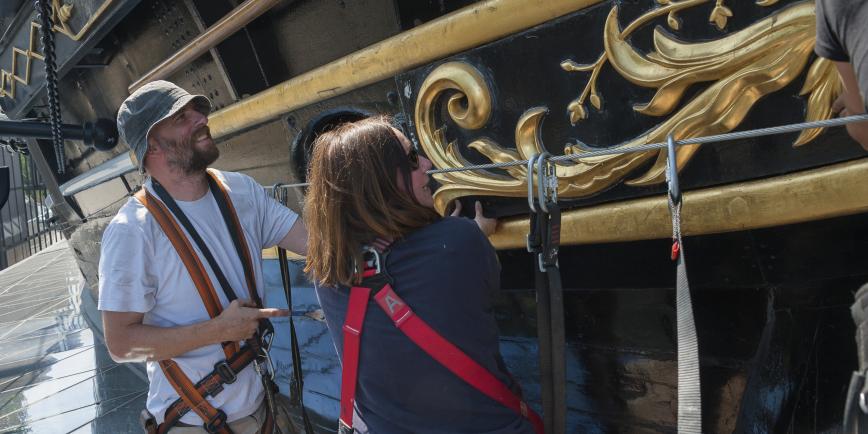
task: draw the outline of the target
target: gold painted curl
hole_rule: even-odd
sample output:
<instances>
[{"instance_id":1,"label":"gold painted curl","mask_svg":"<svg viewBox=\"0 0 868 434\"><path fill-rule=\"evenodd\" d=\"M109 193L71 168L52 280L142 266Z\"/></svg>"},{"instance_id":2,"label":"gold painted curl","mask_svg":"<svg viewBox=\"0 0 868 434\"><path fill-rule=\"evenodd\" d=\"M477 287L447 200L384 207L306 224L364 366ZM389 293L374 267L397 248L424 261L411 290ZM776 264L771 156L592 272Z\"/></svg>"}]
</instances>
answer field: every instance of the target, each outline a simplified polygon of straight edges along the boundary
<instances>
[{"instance_id":1,"label":"gold painted curl","mask_svg":"<svg viewBox=\"0 0 868 434\"><path fill-rule=\"evenodd\" d=\"M597 110L602 103L594 85L600 69L607 62L623 77L637 86L657 89L651 100L633 107L644 116L669 117L650 130L616 147L625 149L649 143L663 142L670 133L678 140L730 132L741 123L758 100L785 87L800 75L812 54L815 36L814 6L810 3L800 3L781 10L745 29L712 41L693 43L679 40L657 27L653 34L654 50L646 55L632 47L627 36L655 18L701 4L708 0L664 1L664 6L647 13L621 29L618 20L618 6L612 8L604 26L604 53L593 65L581 65L569 60L560 62L563 70L591 72L592 78L578 99L570 104L570 120L575 123L587 117L583 102L586 97ZM491 115L491 95L483 75L469 64L450 61L433 70L421 87L416 104L415 115L422 146L437 168L469 166L454 143L446 143L435 116L441 96L450 94L447 104L449 116L462 128L474 131L483 127ZM593 195L622 181L634 170L651 159L655 160L649 171L626 183L636 186L664 182L666 150L586 158L557 165L560 198L578 198ZM435 175L443 185L435 194L435 204L442 213L451 201L462 196L477 195L521 197L526 194L526 168L517 166L505 169L506 174L490 171L457 172ZM547 107L536 107L526 111L518 121L515 131L515 150L505 148L486 137L467 145L493 162L522 161L545 149L539 136ZM818 59L810 67L801 94L808 96L807 120L831 118L831 105L841 90L840 80L830 62ZM680 146L677 155L677 164L680 169L693 157L698 146ZM705 88L688 102L682 101L686 91L696 84L706 84ZM794 145L800 145L814 139L822 130L804 131ZM581 154L586 151L578 147L568 146L563 151L568 154Z\"/></svg>"}]
</instances>

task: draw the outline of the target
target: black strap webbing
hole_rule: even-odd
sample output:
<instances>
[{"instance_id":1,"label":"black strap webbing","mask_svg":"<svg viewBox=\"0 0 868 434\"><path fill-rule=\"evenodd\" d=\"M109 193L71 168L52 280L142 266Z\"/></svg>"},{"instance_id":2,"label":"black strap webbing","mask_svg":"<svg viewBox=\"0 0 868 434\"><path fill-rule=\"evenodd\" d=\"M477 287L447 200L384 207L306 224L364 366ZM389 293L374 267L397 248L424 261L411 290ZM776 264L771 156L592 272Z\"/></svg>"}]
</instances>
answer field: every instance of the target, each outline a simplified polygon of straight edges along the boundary
<instances>
[{"instance_id":1,"label":"black strap webbing","mask_svg":"<svg viewBox=\"0 0 868 434\"><path fill-rule=\"evenodd\" d=\"M209 174L206 178L209 184L209 187L214 197L229 232L240 261L242 265L247 281L251 282L255 282L255 278L251 264L245 260L244 250L245 248L242 244L242 236L238 233L238 229L233 222L233 217L222 191L214 177ZM263 305L256 288L251 288L250 292L256 305L262 307Z\"/></svg>"},{"instance_id":2,"label":"black strap webbing","mask_svg":"<svg viewBox=\"0 0 868 434\"><path fill-rule=\"evenodd\" d=\"M292 308L293 310L291 279L286 250L278 246L278 257L280 265L281 278L287 303L287 308L290 312L289 319L291 346L291 353L293 366L292 377L290 380L290 404L300 408L306 434L315 434L304 404L303 393L303 378L300 348L292 316Z\"/></svg>"},{"instance_id":3,"label":"black strap webbing","mask_svg":"<svg viewBox=\"0 0 868 434\"><path fill-rule=\"evenodd\" d=\"M156 179L152 178L152 185L157 196L162 200L188 233L202 253L211 269L221 286L227 298L230 302L238 298L212 254L210 250L176 202L160 183ZM232 226L224 214L224 220L229 228L230 235L232 233ZM212 186L211 193L216 198L221 195L219 190L215 192ZM236 246L237 253L243 265L244 261L241 252ZM255 290L250 292L255 293Z\"/></svg>"},{"instance_id":4,"label":"black strap webbing","mask_svg":"<svg viewBox=\"0 0 868 434\"><path fill-rule=\"evenodd\" d=\"M546 204L547 212L538 207L530 217L530 231L528 235L528 250L533 253L537 304L537 329L539 344L541 394L543 409L543 420L546 433L559 434L566 432L566 377L565 354L565 330L562 282L558 265L558 254L560 238L560 210L558 204L552 201Z\"/></svg>"}]
</instances>

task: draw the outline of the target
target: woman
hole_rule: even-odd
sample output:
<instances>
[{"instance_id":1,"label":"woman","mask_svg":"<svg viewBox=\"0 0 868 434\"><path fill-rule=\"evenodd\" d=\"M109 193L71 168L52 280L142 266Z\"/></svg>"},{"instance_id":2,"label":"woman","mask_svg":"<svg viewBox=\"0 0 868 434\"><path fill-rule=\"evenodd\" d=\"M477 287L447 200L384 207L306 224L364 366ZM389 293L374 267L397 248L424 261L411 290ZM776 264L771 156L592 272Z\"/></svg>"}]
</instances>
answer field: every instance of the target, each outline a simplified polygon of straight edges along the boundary
<instances>
[{"instance_id":1,"label":"woman","mask_svg":"<svg viewBox=\"0 0 868 434\"><path fill-rule=\"evenodd\" d=\"M378 117L344 125L319 137L313 151L304 216L309 229L307 270L316 281L318 295L339 354L344 346L343 328L348 311L350 286L365 286L358 273L364 268L363 246L390 244L382 261L395 294L424 322L488 372L505 390L518 389L502 363L490 296L499 286L500 268L493 248L475 222L457 217L442 218L435 212L427 173L432 163L417 154L405 136L391 126L387 118ZM384 307L370 298L361 333L357 380L352 420L342 421L362 433L534 433L534 429L528 419L466 382L432 357L396 326ZM341 355L345 371L348 365L348 354Z\"/></svg>"}]
</instances>

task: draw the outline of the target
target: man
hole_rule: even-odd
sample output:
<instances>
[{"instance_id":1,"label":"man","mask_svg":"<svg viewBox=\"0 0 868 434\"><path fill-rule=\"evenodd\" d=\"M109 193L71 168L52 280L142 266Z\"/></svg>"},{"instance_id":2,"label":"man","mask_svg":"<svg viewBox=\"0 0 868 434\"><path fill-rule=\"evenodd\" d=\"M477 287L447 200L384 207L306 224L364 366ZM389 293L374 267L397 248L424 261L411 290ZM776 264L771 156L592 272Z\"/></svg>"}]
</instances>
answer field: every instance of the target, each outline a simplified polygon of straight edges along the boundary
<instances>
[{"instance_id":1,"label":"man","mask_svg":"<svg viewBox=\"0 0 868 434\"><path fill-rule=\"evenodd\" d=\"M212 103L202 95L192 95L171 83L157 80L138 89L121 105L117 119L119 132L131 148L141 172L150 175L137 196L127 201L104 232L99 270L99 308L102 312L106 342L112 358L119 362L146 361L150 384L146 407L157 425L166 422L171 426L160 426L159 432L183 433L206 432L202 423L209 422L219 432L249 433L259 431L266 417L268 396L252 362L236 372L215 369L230 355L255 344L265 318L289 315L287 311L257 307L253 301L262 297L261 249L277 245L300 254L306 254L306 228L297 215L267 196L263 188L247 175L206 170L220 155L207 126ZM175 243L181 243L158 219L161 203L173 211L166 215L177 224L208 276L197 281ZM213 393L202 394L208 404L189 406L188 398L179 399L177 374L195 383L212 374L222 381ZM201 292L210 282L220 306L210 311ZM202 248L178 214L183 214L204 243ZM233 226L226 212L236 213L237 226ZM231 302L226 292L232 292L238 298ZM249 251L246 269L243 248ZM177 408L187 408L179 419ZM210 260L202 250L210 250Z\"/></svg>"},{"instance_id":2,"label":"man","mask_svg":"<svg viewBox=\"0 0 868 434\"><path fill-rule=\"evenodd\" d=\"M818 55L833 61L842 79L845 90L833 106L833 112L839 112L841 116L854 115L865 113L868 100L868 2L856 0L817 0L816 5L817 32L815 50ZM847 128L850 135L868 151L868 122L848 123Z\"/></svg>"},{"instance_id":3,"label":"man","mask_svg":"<svg viewBox=\"0 0 868 434\"><path fill-rule=\"evenodd\" d=\"M861 0L816 0L817 32L815 50L818 55L833 61L841 77L844 88L843 93L833 105L833 112L839 112L841 116L855 115L865 113L868 102L868 2ZM859 370L853 373L845 406L844 419L844 433L863 432L868 428L868 384L865 380L868 372L868 283L855 294L855 302L851 308L851 313L856 325L856 339L858 351ZM868 122L849 123L846 127L850 136L868 150Z\"/></svg>"}]
</instances>

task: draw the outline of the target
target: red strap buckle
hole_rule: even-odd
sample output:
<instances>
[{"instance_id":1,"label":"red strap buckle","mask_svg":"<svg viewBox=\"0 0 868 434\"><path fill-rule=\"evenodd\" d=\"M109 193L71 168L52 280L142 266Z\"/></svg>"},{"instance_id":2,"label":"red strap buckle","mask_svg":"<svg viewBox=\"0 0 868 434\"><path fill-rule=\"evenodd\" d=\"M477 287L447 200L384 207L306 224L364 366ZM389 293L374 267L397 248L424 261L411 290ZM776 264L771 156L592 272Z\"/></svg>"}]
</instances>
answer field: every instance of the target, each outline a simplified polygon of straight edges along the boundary
<instances>
[{"instance_id":1,"label":"red strap buckle","mask_svg":"<svg viewBox=\"0 0 868 434\"><path fill-rule=\"evenodd\" d=\"M671 260L675 261L676 260L678 259L680 252L680 245L677 239L673 239L673 241L671 249Z\"/></svg>"}]
</instances>

